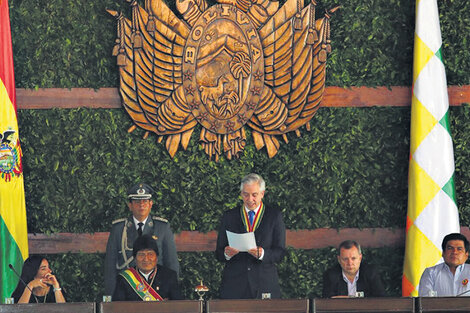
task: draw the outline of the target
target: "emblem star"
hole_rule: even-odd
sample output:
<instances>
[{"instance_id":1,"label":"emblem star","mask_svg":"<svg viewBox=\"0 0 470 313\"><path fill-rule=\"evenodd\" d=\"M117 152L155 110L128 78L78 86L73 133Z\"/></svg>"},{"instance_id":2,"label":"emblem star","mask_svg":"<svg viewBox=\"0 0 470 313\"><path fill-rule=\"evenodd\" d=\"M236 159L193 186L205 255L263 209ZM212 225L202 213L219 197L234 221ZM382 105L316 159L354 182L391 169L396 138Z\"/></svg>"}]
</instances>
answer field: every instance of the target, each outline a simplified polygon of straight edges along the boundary
<instances>
[{"instance_id":1,"label":"emblem star","mask_svg":"<svg viewBox=\"0 0 470 313\"><path fill-rule=\"evenodd\" d=\"M251 91L253 94L254 95L260 95L261 93L261 88L259 87L253 87L251 90Z\"/></svg>"},{"instance_id":2,"label":"emblem star","mask_svg":"<svg viewBox=\"0 0 470 313\"><path fill-rule=\"evenodd\" d=\"M193 77L193 73L188 70L182 75L184 76L184 80L188 80L191 81Z\"/></svg>"},{"instance_id":3,"label":"emblem star","mask_svg":"<svg viewBox=\"0 0 470 313\"><path fill-rule=\"evenodd\" d=\"M190 104L189 102L189 108L192 110L198 110L199 108L200 103L196 101L193 100ZM207 114L206 112L205 114Z\"/></svg>"},{"instance_id":4,"label":"emblem star","mask_svg":"<svg viewBox=\"0 0 470 313\"><path fill-rule=\"evenodd\" d=\"M238 119L238 122L244 125L247 121L247 117L246 119L245 114L239 114L237 115Z\"/></svg>"},{"instance_id":5,"label":"emblem star","mask_svg":"<svg viewBox=\"0 0 470 313\"><path fill-rule=\"evenodd\" d=\"M208 113L206 112L202 113L200 115L196 116L196 119L200 122L207 120L208 120Z\"/></svg>"},{"instance_id":6,"label":"emblem star","mask_svg":"<svg viewBox=\"0 0 470 313\"><path fill-rule=\"evenodd\" d=\"M227 131L233 132L234 130L235 123L230 121L226 121L228 122L223 126L227 129Z\"/></svg>"},{"instance_id":7,"label":"emblem star","mask_svg":"<svg viewBox=\"0 0 470 313\"><path fill-rule=\"evenodd\" d=\"M213 121L211 124L210 130L214 132L214 133L218 131L217 130L219 127L219 123L216 122L218 121Z\"/></svg>"},{"instance_id":8,"label":"emblem star","mask_svg":"<svg viewBox=\"0 0 470 313\"><path fill-rule=\"evenodd\" d=\"M261 80L262 76L263 78L263 73L261 71L257 70L256 73L253 73L253 76L255 80Z\"/></svg>"},{"instance_id":9,"label":"emblem star","mask_svg":"<svg viewBox=\"0 0 470 313\"><path fill-rule=\"evenodd\" d=\"M190 95L194 95L195 90L193 86L191 85L189 85L189 86L185 88L186 93Z\"/></svg>"},{"instance_id":10,"label":"emblem star","mask_svg":"<svg viewBox=\"0 0 470 313\"><path fill-rule=\"evenodd\" d=\"M255 110L256 106L254 103L247 103L246 105L248 110Z\"/></svg>"}]
</instances>

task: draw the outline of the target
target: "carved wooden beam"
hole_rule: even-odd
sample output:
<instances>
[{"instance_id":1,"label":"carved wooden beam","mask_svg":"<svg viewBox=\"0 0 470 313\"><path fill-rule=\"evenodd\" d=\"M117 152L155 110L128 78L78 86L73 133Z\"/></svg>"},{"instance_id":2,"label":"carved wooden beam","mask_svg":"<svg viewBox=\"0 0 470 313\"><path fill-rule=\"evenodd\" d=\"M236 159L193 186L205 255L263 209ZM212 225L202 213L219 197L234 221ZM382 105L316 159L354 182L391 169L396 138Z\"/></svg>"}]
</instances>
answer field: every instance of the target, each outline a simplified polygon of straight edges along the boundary
<instances>
[{"instance_id":1,"label":"carved wooden beam","mask_svg":"<svg viewBox=\"0 0 470 313\"><path fill-rule=\"evenodd\" d=\"M286 235L287 246L297 249L317 249L329 247L337 247L343 240L350 239L357 240L364 248L397 247L404 247L405 241L405 236L404 229L398 228L363 228L365 229L351 228L336 229L328 228L321 228L313 230L287 230ZM80 252L87 253L104 253L106 249L106 245L109 234L108 232L98 232L91 234L65 233L59 233L50 235L42 234L28 234L29 244L29 252L32 254L55 254L71 252L76 253ZM194 231L183 231L175 235L177 250L181 252L196 252L215 251L217 232L213 231L206 233ZM467 227L461 227L461 233L470 239L470 229Z\"/></svg>"},{"instance_id":2,"label":"carved wooden beam","mask_svg":"<svg viewBox=\"0 0 470 313\"><path fill-rule=\"evenodd\" d=\"M349 238L357 240L363 247L404 246L404 229L373 228L359 229L355 228L335 229L323 228L314 230L287 230L287 245L297 249L315 249L336 246L342 241ZM106 244L109 234L108 232L99 232L91 234L59 233L50 235L42 234L28 234L30 253L35 254L41 253L46 254L51 254L71 252L74 253L82 252L87 253L104 253L106 248ZM203 233L195 231L183 231L175 235L177 250L183 252L192 252L215 251L217 233L213 231L207 233Z\"/></svg>"},{"instance_id":3,"label":"carved wooden beam","mask_svg":"<svg viewBox=\"0 0 470 313\"><path fill-rule=\"evenodd\" d=\"M17 101L18 109L41 109L62 108L66 109L83 107L90 108L102 108L113 109L122 107L120 97L117 88L102 88L97 90L86 88L74 88L70 89L52 88L34 90L17 88ZM326 88L321 106L326 107L348 107L399 106L409 106L411 102L411 88L395 86L391 87L357 87L345 88L332 86ZM459 106L465 103L470 103L470 85L462 86L448 86L449 100L451 106Z\"/></svg>"}]
</instances>

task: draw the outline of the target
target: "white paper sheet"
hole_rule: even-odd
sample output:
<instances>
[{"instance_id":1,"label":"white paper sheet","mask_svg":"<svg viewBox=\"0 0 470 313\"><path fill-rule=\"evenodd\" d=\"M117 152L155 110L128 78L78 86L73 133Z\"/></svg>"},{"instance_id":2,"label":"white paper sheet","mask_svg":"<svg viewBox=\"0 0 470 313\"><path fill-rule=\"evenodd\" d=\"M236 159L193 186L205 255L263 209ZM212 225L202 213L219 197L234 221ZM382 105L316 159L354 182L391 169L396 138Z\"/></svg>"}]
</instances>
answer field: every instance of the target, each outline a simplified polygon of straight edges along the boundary
<instances>
[{"instance_id":1,"label":"white paper sheet","mask_svg":"<svg viewBox=\"0 0 470 313\"><path fill-rule=\"evenodd\" d=\"M228 231L226 231L228 242L230 247L232 247L240 251L241 252L246 252L251 249L256 248L256 242L254 232L243 233L241 234L235 233Z\"/></svg>"}]
</instances>

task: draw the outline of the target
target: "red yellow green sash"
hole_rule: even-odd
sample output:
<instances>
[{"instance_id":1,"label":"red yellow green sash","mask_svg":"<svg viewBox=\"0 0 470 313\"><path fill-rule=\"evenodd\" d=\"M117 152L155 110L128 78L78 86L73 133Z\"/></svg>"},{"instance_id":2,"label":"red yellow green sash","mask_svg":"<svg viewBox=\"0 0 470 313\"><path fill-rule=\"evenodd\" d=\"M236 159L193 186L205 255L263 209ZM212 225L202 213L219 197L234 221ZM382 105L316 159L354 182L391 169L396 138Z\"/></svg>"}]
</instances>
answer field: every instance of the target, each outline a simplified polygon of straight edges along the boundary
<instances>
[{"instance_id":1,"label":"red yellow green sash","mask_svg":"<svg viewBox=\"0 0 470 313\"><path fill-rule=\"evenodd\" d=\"M248 233L249 232L254 232L258 227L262 219L264 212L264 204L261 202L260 208L254 217L253 223L251 226L250 224L248 215L244 207L242 207L241 212L241 217L244 225Z\"/></svg>"},{"instance_id":2,"label":"red yellow green sash","mask_svg":"<svg viewBox=\"0 0 470 313\"><path fill-rule=\"evenodd\" d=\"M130 268L121 272L120 275L125 278L128 283L139 296L143 301L163 301L163 299L141 276L134 268Z\"/></svg>"}]
</instances>

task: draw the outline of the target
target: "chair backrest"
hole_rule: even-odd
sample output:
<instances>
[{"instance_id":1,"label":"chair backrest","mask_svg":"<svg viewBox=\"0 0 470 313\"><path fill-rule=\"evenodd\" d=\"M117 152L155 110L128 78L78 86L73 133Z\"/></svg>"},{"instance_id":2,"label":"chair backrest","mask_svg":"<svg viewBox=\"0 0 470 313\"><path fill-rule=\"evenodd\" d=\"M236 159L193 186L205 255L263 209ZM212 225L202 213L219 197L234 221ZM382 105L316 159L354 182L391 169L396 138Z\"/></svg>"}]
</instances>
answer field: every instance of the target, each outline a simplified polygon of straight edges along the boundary
<instances>
[{"instance_id":1,"label":"chair backrest","mask_svg":"<svg viewBox=\"0 0 470 313\"><path fill-rule=\"evenodd\" d=\"M133 302L107 302L99 304L100 312L103 313L135 313L133 312L146 313L156 312L165 313L203 313L203 302L195 300L168 300L170 301L154 302L145 302L141 301Z\"/></svg>"},{"instance_id":2,"label":"chair backrest","mask_svg":"<svg viewBox=\"0 0 470 313\"><path fill-rule=\"evenodd\" d=\"M281 313L309 313L309 299L280 299L258 300L242 300L239 299L235 300L210 300L206 302L206 313L253 313L258 312Z\"/></svg>"},{"instance_id":3,"label":"chair backrest","mask_svg":"<svg viewBox=\"0 0 470 313\"><path fill-rule=\"evenodd\" d=\"M334 299L314 299L312 305L313 309L313 313L340 312L344 313L351 312L368 312L372 313L387 312L415 313L415 305L414 298L336 298Z\"/></svg>"}]
</instances>

